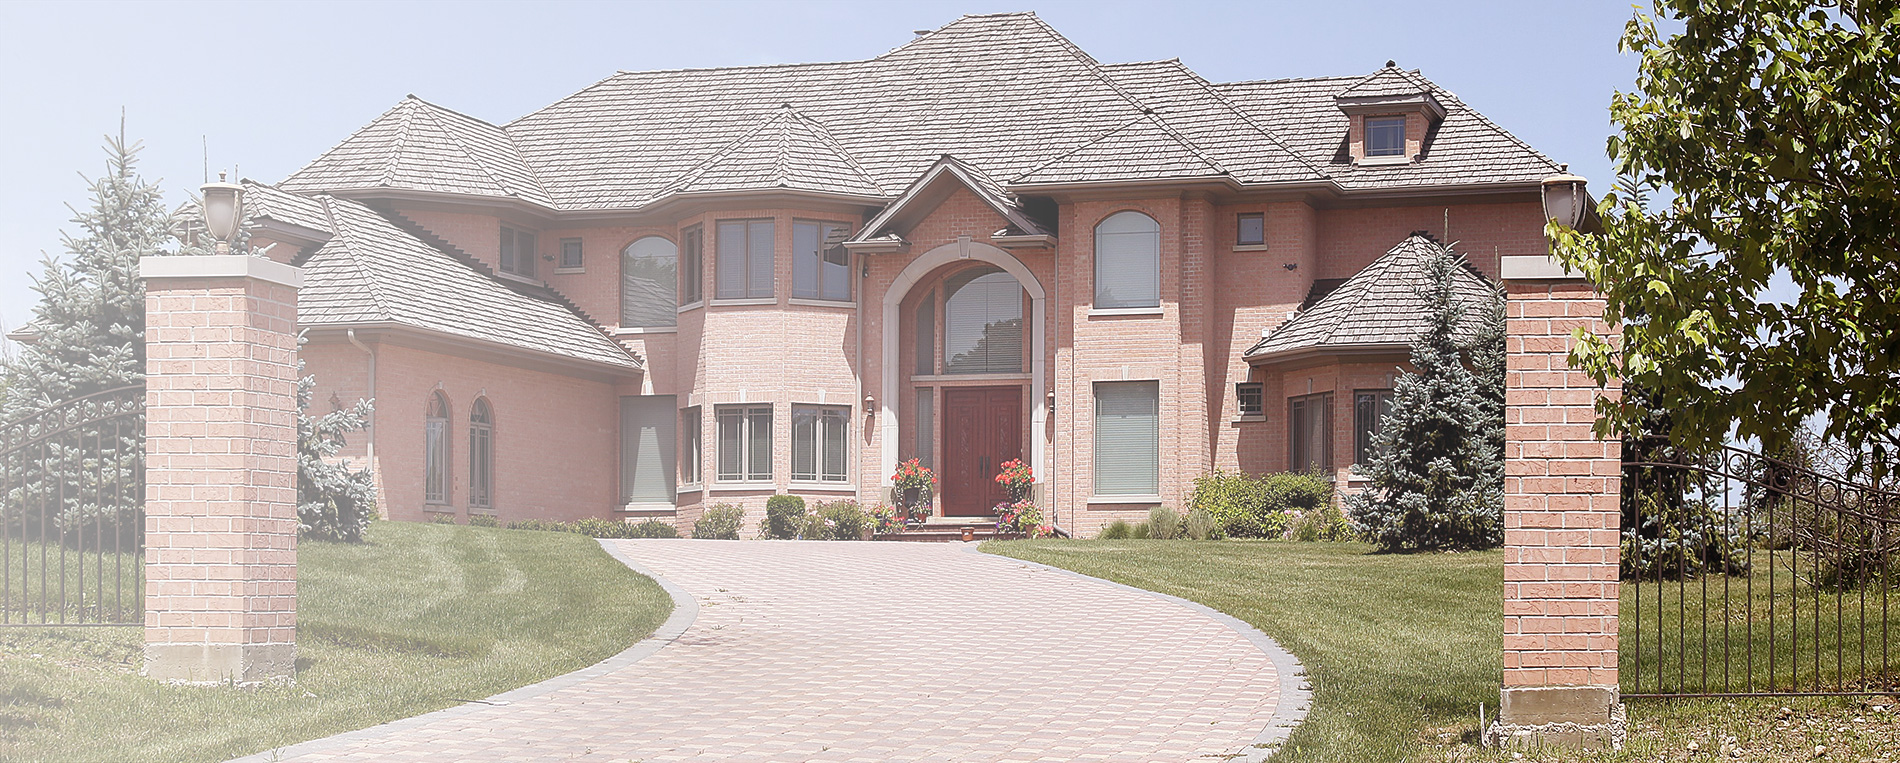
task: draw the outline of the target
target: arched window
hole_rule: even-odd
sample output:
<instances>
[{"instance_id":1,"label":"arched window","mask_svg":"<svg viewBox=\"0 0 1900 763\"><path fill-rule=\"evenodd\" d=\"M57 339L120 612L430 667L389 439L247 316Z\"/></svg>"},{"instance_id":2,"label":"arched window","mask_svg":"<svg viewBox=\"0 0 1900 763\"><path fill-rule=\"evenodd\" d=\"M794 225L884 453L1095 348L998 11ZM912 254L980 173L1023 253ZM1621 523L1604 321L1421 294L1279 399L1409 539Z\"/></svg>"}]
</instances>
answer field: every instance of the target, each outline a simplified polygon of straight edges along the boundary
<instances>
[{"instance_id":1,"label":"arched window","mask_svg":"<svg viewBox=\"0 0 1900 763\"><path fill-rule=\"evenodd\" d=\"M444 505L449 504L449 481L448 404L445 396L439 391L431 396L425 418L425 504Z\"/></svg>"},{"instance_id":2,"label":"arched window","mask_svg":"<svg viewBox=\"0 0 1900 763\"><path fill-rule=\"evenodd\" d=\"M621 326L627 328L675 327L677 318L678 250L673 243L662 237L652 236L634 241L622 251L622 289Z\"/></svg>"},{"instance_id":3,"label":"arched window","mask_svg":"<svg viewBox=\"0 0 1900 763\"><path fill-rule=\"evenodd\" d=\"M946 279L944 317L944 373L1021 373L1023 366L1023 288L1011 274L994 267L980 267L959 272Z\"/></svg>"},{"instance_id":4,"label":"arched window","mask_svg":"<svg viewBox=\"0 0 1900 763\"><path fill-rule=\"evenodd\" d=\"M471 407L469 437L469 507L474 508L493 508L493 476L494 452L493 415L486 398L478 398Z\"/></svg>"},{"instance_id":5,"label":"arched window","mask_svg":"<svg viewBox=\"0 0 1900 763\"><path fill-rule=\"evenodd\" d=\"M1146 308L1159 307L1159 262L1160 228L1156 221L1141 212L1123 211L1106 218L1095 229L1095 308Z\"/></svg>"}]
</instances>

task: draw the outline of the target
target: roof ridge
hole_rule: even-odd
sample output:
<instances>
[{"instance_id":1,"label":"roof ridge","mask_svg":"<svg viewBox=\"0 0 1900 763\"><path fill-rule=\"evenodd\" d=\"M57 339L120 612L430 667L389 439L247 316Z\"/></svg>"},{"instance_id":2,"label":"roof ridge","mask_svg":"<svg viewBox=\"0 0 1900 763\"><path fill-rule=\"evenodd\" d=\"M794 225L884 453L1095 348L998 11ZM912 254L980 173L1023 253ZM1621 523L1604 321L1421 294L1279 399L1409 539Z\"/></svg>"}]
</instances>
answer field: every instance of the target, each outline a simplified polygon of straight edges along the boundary
<instances>
[{"instance_id":1,"label":"roof ridge","mask_svg":"<svg viewBox=\"0 0 1900 763\"><path fill-rule=\"evenodd\" d=\"M1439 96L1453 104L1462 112L1471 115L1483 125L1550 165L1553 171L1560 169L1559 163L1493 121L1478 110L1466 103L1454 93L1441 87L1415 69L1408 77L1415 77L1419 84L1434 95Z\"/></svg>"},{"instance_id":2,"label":"roof ridge","mask_svg":"<svg viewBox=\"0 0 1900 763\"><path fill-rule=\"evenodd\" d=\"M1294 82L1320 82L1332 80L1353 80L1362 79L1361 75L1329 75L1313 77L1290 77L1238 80L1221 83L1214 83L1214 87L1223 87L1235 85L1264 84L1276 84Z\"/></svg>"},{"instance_id":3,"label":"roof ridge","mask_svg":"<svg viewBox=\"0 0 1900 763\"><path fill-rule=\"evenodd\" d=\"M1204 162L1222 174L1232 176L1233 173L1220 162L1210 155L1200 146L1160 117L1157 112L1150 110L1143 114L1148 120Z\"/></svg>"},{"instance_id":4,"label":"roof ridge","mask_svg":"<svg viewBox=\"0 0 1900 763\"><path fill-rule=\"evenodd\" d=\"M1141 121L1145 115L1137 115L1136 117L1093 138L1082 142L1072 148L1026 170L1016 175L1010 182L1017 182L1074 155L1091 146L1095 145Z\"/></svg>"},{"instance_id":5,"label":"roof ridge","mask_svg":"<svg viewBox=\"0 0 1900 763\"><path fill-rule=\"evenodd\" d=\"M1332 178L1330 174L1287 144L1284 138L1266 126L1256 121L1251 114L1240 108L1197 72L1186 66L1178 59L1171 59L1178 68L1229 111L1255 130L1265 136L1283 151L1320 178Z\"/></svg>"},{"instance_id":6,"label":"roof ridge","mask_svg":"<svg viewBox=\"0 0 1900 763\"><path fill-rule=\"evenodd\" d=\"M639 203L642 205L665 196L688 185L714 166L716 161L729 154L761 132L768 128L781 117L781 113L775 112L735 138L714 150L706 158L691 166Z\"/></svg>"},{"instance_id":7,"label":"roof ridge","mask_svg":"<svg viewBox=\"0 0 1900 763\"><path fill-rule=\"evenodd\" d=\"M403 110L392 143L392 150L385 161L381 181L382 186L393 186L398 165L409 137L410 125L417 107L413 104L419 100L412 94L406 96L397 106Z\"/></svg>"},{"instance_id":8,"label":"roof ridge","mask_svg":"<svg viewBox=\"0 0 1900 763\"><path fill-rule=\"evenodd\" d=\"M854 170L874 189L882 195L887 192L880 181L861 165L847 148L832 135L829 129L825 128L823 124L809 115L788 106L790 115L793 119L807 126L818 139L822 143Z\"/></svg>"},{"instance_id":9,"label":"roof ridge","mask_svg":"<svg viewBox=\"0 0 1900 763\"><path fill-rule=\"evenodd\" d=\"M381 280L368 273L362 261L358 258L352 229L340 222L332 205L340 200L326 193L313 197L320 203L332 229L333 240L341 239L343 255L350 261L351 265L365 282L367 291L380 316L391 319L395 316L383 291Z\"/></svg>"},{"instance_id":10,"label":"roof ridge","mask_svg":"<svg viewBox=\"0 0 1900 763\"><path fill-rule=\"evenodd\" d=\"M506 195L524 198L523 194L511 188L509 184L470 149L457 133L457 131L444 124L431 109L425 110L425 114L431 122L435 124L462 153L473 164ZM433 107L433 105L419 99L415 99L427 106Z\"/></svg>"},{"instance_id":11,"label":"roof ridge","mask_svg":"<svg viewBox=\"0 0 1900 763\"><path fill-rule=\"evenodd\" d=\"M497 124L463 111L427 100L410 93L407 97L421 103L436 112L440 112L463 118L495 129L508 143L514 150L524 169L544 196L552 197L546 191L546 187L534 166L529 162L526 154L504 124ZM482 169L496 179L497 184L506 190L508 186L484 164ZM474 159L473 154L464 146L460 147ZM448 131L438 118L437 124ZM456 138L459 146L461 140ZM455 137L451 131L451 138Z\"/></svg>"}]
</instances>

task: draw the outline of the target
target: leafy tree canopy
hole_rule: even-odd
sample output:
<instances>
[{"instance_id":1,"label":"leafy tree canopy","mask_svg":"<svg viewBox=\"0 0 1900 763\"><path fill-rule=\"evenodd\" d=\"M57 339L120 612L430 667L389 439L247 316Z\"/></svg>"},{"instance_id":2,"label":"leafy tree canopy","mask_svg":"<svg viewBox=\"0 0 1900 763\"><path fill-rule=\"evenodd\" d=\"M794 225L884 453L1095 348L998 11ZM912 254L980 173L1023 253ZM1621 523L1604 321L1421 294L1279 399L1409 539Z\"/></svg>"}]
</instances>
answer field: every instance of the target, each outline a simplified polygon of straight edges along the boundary
<instances>
[{"instance_id":1,"label":"leafy tree canopy","mask_svg":"<svg viewBox=\"0 0 1900 763\"><path fill-rule=\"evenodd\" d=\"M1620 46L1642 56L1635 92L1615 95L1610 112L1620 131L1607 145L1621 181L1598 208L1605 230L1588 235L1552 226L1558 256L1602 286L1612 321L1622 321L1621 345L1584 335L1573 359L1602 382L1617 376L1649 392L1648 404L1669 412L1670 437L1690 448L1724 441L1733 434L1778 450L1808 417L1824 415L1827 435L1878 461L1900 452L1900 186L1900 102L1899 0L1804 2L1797 0L1656 0L1653 17L1639 12L1628 24ZM1600 428L1631 431L1647 413L1637 401L1600 404Z\"/></svg>"}]
</instances>

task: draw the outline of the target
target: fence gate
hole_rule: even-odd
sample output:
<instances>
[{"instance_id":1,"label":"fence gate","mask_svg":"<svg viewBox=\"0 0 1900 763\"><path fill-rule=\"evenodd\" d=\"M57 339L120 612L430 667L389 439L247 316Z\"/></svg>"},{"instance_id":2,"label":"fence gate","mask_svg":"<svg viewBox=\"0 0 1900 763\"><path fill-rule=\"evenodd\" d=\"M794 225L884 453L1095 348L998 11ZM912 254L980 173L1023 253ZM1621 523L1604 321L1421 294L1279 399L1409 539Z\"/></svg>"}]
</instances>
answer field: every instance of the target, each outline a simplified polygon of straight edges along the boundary
<instances>
[{"instance_id":1,"label":"fence gate","mask_svg":"<svg viewBox=\"0 0 1900 763\"><path fill-rule=\"evenodd\" d=\"M138 625L143 623L144 471L143 467L144 387L134 385L71 399L25 419L0 424L0 626Z\"/></svg>"},{"instance_id":2,"label":"fence gate","mask_svg":"<svg viewBox=\"0 0 1900 763\"><path fill-rule=\"evenodd\" d=\"M1653 440L1626 446L1621 504L1623 512L1620 674L1624 696L1852 695L1896 692L1897 628L1889 599L1896 581L1888 567L1900 544L1900 495L1840 480L1797 465L1731 447L1703 456L1686 455L1665 441Z\"/></svg>"}]
</instances>

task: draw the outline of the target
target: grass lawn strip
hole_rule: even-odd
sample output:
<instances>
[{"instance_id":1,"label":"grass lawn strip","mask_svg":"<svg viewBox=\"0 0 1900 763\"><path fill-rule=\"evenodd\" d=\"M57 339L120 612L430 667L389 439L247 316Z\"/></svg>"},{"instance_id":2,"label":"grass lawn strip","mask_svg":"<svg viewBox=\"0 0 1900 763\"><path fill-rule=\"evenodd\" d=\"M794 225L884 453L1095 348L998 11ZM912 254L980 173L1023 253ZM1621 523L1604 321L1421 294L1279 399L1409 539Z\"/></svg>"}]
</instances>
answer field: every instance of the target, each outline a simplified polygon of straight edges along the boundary
<instances>
[{"instance_id":1,"label":"grass lawn strip","mask_svg":"<svg viewBox=\"0 0 1900 763\"><path fill-rule=\"evenodd\" d=\"M661 587L607 555L596 540L581 535L441 525L378 522L362 544L301 543L298 673L295 685L241 690L163 685L137 675L143 636L137 628L0 629L0 759L79 761L161 760L217 761L437 710L593 665L651 634L671 612L671 599Z\"/></svg>"},{"instance_id":2,"label":"grass lawn strip","mask_svg":"<svg viewBox=\"0 0 1900 763\"><path fill-rule=\"evenodd\" d=\"M1624 751L1488 750L1478 747L1478 702L1495 714L1500 687L1501 559L1499 553L1375 555L1359 544L1308 544L1267 541L1044 541L987 542L983 551L1043 563L1196 601L1250 623L1292 651L1306 667L1315 694L1312 712L1273 761L1548 761L1554 763L1619 763L1693 761L1833 761L1900 763L1900 700L1891 697L1632 700L1627 704L1632 728Z\"/></svg>"}]
</instances>

